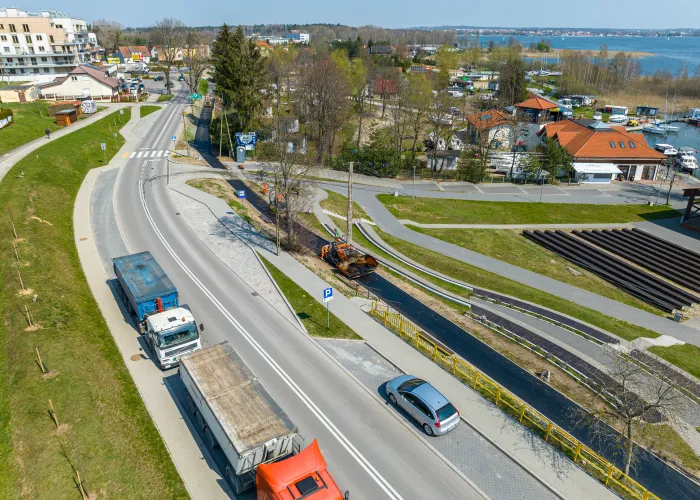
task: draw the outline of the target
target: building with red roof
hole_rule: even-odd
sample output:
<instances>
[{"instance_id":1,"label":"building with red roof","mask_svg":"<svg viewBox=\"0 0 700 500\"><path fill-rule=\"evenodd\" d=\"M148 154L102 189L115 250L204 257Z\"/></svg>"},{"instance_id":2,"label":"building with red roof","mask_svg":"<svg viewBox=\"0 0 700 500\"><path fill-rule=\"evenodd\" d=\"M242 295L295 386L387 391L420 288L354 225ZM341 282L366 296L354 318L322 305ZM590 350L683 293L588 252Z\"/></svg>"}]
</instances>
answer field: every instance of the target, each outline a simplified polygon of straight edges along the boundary
<instances>
[{"instance_id":1,"label":"building with red roof","mask_svg":"<svg viewBox=\"0 0 700 500\"><path fill-rule=\"evenodd\" d=\"M550 113L554 110L559 108L559 105L540 96L531 93L528 99L513 106L517 109L517 115L520 120L531 123L547 123L549 119Z\"/></svg>"},{"instance_id":2,"label":"building with red roof","mask_svg":"<svg viewBox=\"0 0 700 500\"><path fill-rule=\"evenodd\" d=\"M626 180L655 180L659 166L668 159L664 154L657 151L648 145L642 133L631 133L621 126L611 126L603 122L592 120L564 120L546 125L540 132L540 136L546 139L554 139L571 154L574 160L574 168L579 178L584 174L589 174L586 182L610 182L611 178L621 177Z\"/></svg>"}]
</instances>

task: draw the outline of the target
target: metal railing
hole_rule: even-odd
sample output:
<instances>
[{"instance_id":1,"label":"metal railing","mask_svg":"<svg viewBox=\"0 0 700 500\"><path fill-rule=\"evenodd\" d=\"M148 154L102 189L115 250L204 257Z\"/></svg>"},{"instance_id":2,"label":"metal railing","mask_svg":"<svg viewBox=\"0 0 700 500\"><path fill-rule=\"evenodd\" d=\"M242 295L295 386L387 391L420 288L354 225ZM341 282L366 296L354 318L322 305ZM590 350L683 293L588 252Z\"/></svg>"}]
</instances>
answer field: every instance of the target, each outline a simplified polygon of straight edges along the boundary
<instances>
[{"instance_id":1,"label":"metal railing","mask_svg":"<svg viewBox=\"0 0 700 500\"><path fill-rule=\"evenodd\" d=\"M551 445L557 448L589 474L623 497L641 500L660 500L660 498L631 478L609 461L601 456L543 415L458 356L440 345L426 335L419 327L403 316L378 303L373 300L370 314L382 322L385 326L411 345L422 354L431 359L443 369L451 373L463 383L469 386Z\"/></svg>"}]
</instances>

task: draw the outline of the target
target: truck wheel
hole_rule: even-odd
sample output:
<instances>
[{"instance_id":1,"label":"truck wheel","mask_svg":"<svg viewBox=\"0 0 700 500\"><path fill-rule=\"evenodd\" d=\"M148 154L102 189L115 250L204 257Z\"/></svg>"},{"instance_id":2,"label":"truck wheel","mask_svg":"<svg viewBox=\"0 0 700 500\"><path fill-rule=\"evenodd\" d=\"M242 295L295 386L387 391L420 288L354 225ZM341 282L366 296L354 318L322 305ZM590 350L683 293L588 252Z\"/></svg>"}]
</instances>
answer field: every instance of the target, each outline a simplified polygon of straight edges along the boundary
<instances>
[{"instance_id":1,"label":"truck wheel","mask_svg":"<svg viewBox=\"0 0 700 500\"><path fill-rule=\"evenodd\" d=\"M397 405L397 399L395 395L393 393L389 393L389 398L390 402L394 405Z\"/></svg>"},{"instance_id":2,"label":"truck wheel","mask_svg":"<svg viewBox=\"0 0 700 500\"><path fill-rule=\"evenodd\" d=\"M197 410L197 409L193 401L193 400L189 394L187 394L186 398L188 409L189 407L190 413L194 415Z\"/></svg>"},{"instance_id":3,"label":"truck wheel","mask_svg":"<svg viewBox=\"0 0 700 500\"><path fill-rule=\"evenodd\" d=\"M208 445L210 449L214 449L219 446L212 432L208 426L206 426L204 432L205 438Z\"/></svg>"}]
</instances>

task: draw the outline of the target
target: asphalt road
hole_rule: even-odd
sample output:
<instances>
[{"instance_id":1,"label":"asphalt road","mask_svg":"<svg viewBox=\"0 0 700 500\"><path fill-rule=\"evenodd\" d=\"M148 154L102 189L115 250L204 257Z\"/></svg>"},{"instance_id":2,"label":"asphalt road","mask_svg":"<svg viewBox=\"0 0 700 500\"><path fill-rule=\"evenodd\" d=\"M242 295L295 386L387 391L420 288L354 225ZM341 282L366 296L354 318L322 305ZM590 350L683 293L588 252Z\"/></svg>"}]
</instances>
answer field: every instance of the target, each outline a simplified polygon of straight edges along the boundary
<instances>
[{"instance_id":1,"label":"asphalt road","mask_svg":"<svg viewBox=\"0 0 700 500\"><path fill-rule=\"evenodd\" d=\"M204 324L203 341L206 346L228 340L274 398L289 415L307 441L318 439L332 474L343 489L349 489L353 498L479 498L480 494L429 449L421 439L356 382L313 342L287 322L233 273L199 240L179 216L168 195L164 176L150 182L148 178L165 173L166 159L133 158L128 161L117 177L113 195L115 213L124 243L130 252L150 250L180 291L181 301L190 307L198 321ZM170 138L176 131L185 100L180 97L164 108L151 130L139 144L139 149L159 150L168 149Z\"/></svg>"}]
</instances>

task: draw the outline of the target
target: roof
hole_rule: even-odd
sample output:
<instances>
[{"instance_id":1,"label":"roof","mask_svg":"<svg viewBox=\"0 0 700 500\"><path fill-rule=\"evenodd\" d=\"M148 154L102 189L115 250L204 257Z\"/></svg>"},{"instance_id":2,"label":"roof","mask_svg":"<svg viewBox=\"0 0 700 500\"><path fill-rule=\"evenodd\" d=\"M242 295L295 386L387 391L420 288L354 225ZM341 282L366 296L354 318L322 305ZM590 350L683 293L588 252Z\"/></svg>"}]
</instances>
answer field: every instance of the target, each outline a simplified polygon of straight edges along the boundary
<instances>
[{"instance_id":1,"label":"roof","mask_svg":"<svg viewBox=\"0 0 700 500\"><path fill-rule=\"evenodd\" d=\"M547 138L557 139L560 145L567 149L574 159L633 159L651 160L659 162L666 159L665 155L648 146L643 134L627 132L623 126L612 126L589 120L562 120L545 126L539 134L545 134Z\"/></svg>"},{"instance_id":2,"label":"roof","mask_svg":"<svg viewBox=\"0 0 700 500\"><path fill-rule=\"evenodd\" d=\"M125 59L130 59L132 56L132 54L137 54L148 57L151 55L148 48L144 45L139 46L120 46L119 51Z\"/></svg>"},{"instance_id":3,"label":"roof","mask_svg":"<svg viewBox=\"0 0 700 500\"><path fill-rule=\"evenodd\" d=\"M541 97L537 97L532 97L522 102L514 105L517 108L535 109L542 110L547 110L559 107L558 105L548 100Z\"/></svg>"},{"instance_id":4,"label":"roof","mask_svg":"<svg viewBox=\"0 0 700 500\"><path fill-rule=\"evenodd\" d=\"M36 83L27 83L23 84L11 85L0 87L0 91L4 91L25 90L30 88L36 86Z\"/></svg>"},{"instance_id":5,"label":"roof","mask_svg":"<svg viewBox=\"0 0 700 500\"><path fill-rule=\"evenodd\" d=\"M413 389L411 393L416 395L435 410L438 410L450 402L436 389L433 386L426 382Z\"/></svg>"},{"instance_id":6,"label":"roof","mask_svg":"<svg viewBox=\"0 0 700 500\"><path fill-rule=\"evenodd\" d=\"M286 414L271 397L227 341L219 344L199 350L185 357L180 361L206 401L236 451L241 454L258 447L273 439L293 435L297 430Z\"/></svg>"},{"instance_id":7,"label":"roof","mask_svg":"<svg viewBox=\"0 0 700 500\"><path fill-rule=\"evenodd\" d=\"M272 497L266 496L266 498L289 500L304 498L309 495L312 500L333 500L341 498L340 491L327 473L327 465L321 453L317 440L315 438L308 447L296 455L277 462L259 464L256 472L259 491L269 489L271 493L276 494ZM323 488L322 483L326 483L327 488ZM320 474L322 481L317 481ZM300 486L304 491L300 491Z\"/></svg>"},{"instance_id":8,"label":"roof","mask_svg":"<svg viewBox=\"0 0 700 500\"><path fill-rule=\"evenodd\" d=\"M67 115L72 114L77 112L77 111L74 107L73 109L69 109L58 111L54 114L57 115Z\"/></svg>"},{"instance_id":9,"label":"roof","mask_svg":"<svg viewBox=\"0 0 700 500\"><path fill-rule=\"evenodd\" d=\"M493 109L467 116L466 118L471 125L480 130L483 129L488 129L499 126L510 121L510 116L498 110Z\"/></svg>"},{"instance_id":10,"label":"roof","mask_svg":"<svg viewBox=\"0 0 700 500\"><path fill-rule=\"evenodd\" d=\"M89 76L98 82L113 89L119 88L118 80L114 78L106 76L105 70L91 65L83 65L81 64L69 72L67 76L58 78L47 84L41 86L42 89L57 86L68 80L69 77L80 74L84 74Z\"/></svg>"},{"instance_id":11,"label":"roof","mask_svg":"<svg viewBox=\"0 0 700 500\"><path fill-rule=\"evenodd\" d=\"M590 173L597 174L595 173L614 174L621 174L622 172L615 164L611 163L591 163L573 162L573 168L576 172L585 173Z\"/></svg>"},{"instance_id":12,"label":"roof","mask_svg":"<svg viewBox=\"0 0 700 500\"><path fill-rule=\"evenodd\" d=\"M159 333L172 328L175 328L185 323L194 323L194 317L190 311L182 307L177 307L179 308L170 309L165 312L165 314L157 314L148 316L148 321L153 331Z\"/></svg>"}]
</instances>

